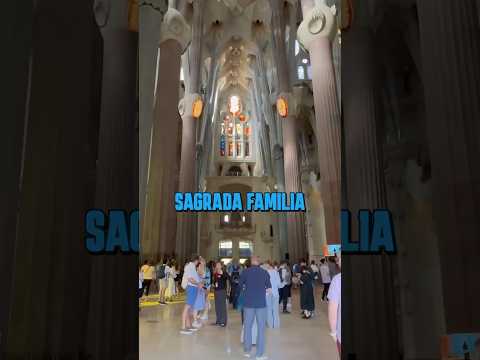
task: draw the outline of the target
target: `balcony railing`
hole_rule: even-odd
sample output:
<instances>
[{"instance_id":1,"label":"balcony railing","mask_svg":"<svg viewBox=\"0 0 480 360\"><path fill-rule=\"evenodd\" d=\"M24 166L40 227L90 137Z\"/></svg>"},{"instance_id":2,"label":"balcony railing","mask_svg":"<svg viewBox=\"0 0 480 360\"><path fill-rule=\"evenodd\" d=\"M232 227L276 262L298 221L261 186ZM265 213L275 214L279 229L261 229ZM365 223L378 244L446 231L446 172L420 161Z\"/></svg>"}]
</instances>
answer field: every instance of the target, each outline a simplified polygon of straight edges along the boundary
<instances>
[{"instance_id":1,"label":"balcony railing","mask_svg":"<svg viewBox=\"0 0 480 360\"><path fill-rule=\"evenodd\" d=\"M246 224L246 223L242 226L231 226L219 225L215 225L215 231L219 233L228 234L237 234L239 235L252 234L256 232L256 224Z\"/></svg>"}]
</instances>

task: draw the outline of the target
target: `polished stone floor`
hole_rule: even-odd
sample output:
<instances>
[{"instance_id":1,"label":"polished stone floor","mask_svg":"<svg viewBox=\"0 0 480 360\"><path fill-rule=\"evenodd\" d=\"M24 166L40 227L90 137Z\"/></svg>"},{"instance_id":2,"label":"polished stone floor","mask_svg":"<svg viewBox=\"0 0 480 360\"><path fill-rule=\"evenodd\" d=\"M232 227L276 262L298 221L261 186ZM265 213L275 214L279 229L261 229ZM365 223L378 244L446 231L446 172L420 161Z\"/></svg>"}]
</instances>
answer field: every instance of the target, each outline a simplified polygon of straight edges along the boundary
<instances>
[{"instance_id":1,"label":"polished stone floor","mask_svg":"<svg viewBox=\"0 0 480 360\"><path fill-rule=\"evenodd\" d=\"M213 360L220 359L244 359L242 345L240 341L241 327L241 318L239 312L229 309L229 322L226 328L208 325L215 320L214 309L211 310L207 324L197 332L191 335L183 335L179 333L181 312L184 304L178 303L165 306L147 306L142 309L139 316L140 322L140 360L161 359L174 359L178 360L189 359ZM338 360L334 342L329 335L327 313L327 304L319 301L320 297L316 297L317 312L314 318L305 320L300 317L299 301L297 292L295 290L292 301L293 307L291 314L281 314L281 329L267 329L266 355L272 360L312 359L321 360Z\"/></svg>"}]
</instances>

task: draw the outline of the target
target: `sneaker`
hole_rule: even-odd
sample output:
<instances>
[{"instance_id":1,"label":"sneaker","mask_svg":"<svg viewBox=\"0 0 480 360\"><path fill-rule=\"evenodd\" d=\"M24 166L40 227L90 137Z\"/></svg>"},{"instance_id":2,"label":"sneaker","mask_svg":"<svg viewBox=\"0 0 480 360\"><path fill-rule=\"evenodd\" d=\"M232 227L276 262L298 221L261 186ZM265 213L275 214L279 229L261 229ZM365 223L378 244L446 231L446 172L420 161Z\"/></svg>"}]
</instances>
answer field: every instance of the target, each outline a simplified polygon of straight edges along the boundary
<instances>
[{"instance_id":1,"label":"sneaker","mask_svg":"<svg viewBox=\"0 0 480 360\"><path fill-rule=\"evenodd\" d=\"M188 329L181 329L180 332L180 334L189 335L193 334L191 333L193 332Z\"/></svg>"},{"instance_id":2,"label":"sneaker","mask_svg":"<svg viewBox=\"0 0 480 360\"><path fill-rule=\"evenodd\" d=\"M198 329L202 327L202 324L200 322L196 321L194 321L192 325L193 327Z\"/></svg>"},{"instance_id":3,"label":"sneaker","mask_svg":"<svg viewBox=\"0 0 480 360\"><path fill-rule=\"evenodd\" d=\"M244 353L243 356L247 358L250 358L251 356L251 354L249 353Z\"/></svg>"},{"instance_id":4,"label":"sneaker","mask_svg":"<svg viewBox=\"0 0 480 360\"><path fill-rule=\"evenodd\" d=\"M193 328L188 328L188 331L193 332L195 332L199 330L200 329L196 328L192 327Z\"/></svg>"},{"instance_id":5,"label":"sneaker","mask_svg":"<svg viewBox=\"0 0 480 360\"><path fill-rule=\"evenodd\" d=\"M268 358L268 357L264 355L262 356L258 356L257 355L256 360L267 360Z\"/></svg>"},{"instance_id":6,"label":"sneaker","mask_svg":"<svg viewBox=\"0 0 480 360\"><path fill-rule=\"evenodd\" d=\"M164 302L160 302L159 300L159 304L162 305L166 305L166 303Z\"/></svg>"}]
</instances>

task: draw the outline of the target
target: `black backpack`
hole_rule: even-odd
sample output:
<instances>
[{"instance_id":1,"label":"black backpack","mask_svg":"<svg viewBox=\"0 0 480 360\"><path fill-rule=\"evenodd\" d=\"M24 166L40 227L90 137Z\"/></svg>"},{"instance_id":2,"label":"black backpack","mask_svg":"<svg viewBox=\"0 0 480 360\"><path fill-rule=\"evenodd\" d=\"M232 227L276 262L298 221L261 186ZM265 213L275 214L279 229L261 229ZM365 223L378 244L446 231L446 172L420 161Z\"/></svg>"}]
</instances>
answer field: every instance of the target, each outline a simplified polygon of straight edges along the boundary
<instances>
[{"instance_id":1,"label":"black backpack","mask_svg":"<svg viewBox=\"0 0 480 360\"><path fill-rule=\"evenodd\" d=\"M284 280L283 278L282 271L283 270L281 267L278 271L280 278L281 282L285 281Z\"/></svg>"},{"instance_id":2,"label":"black backpack","mask_svg":"<svg viewBox=\"0 0 480 360\"><path fill-rule=\"evenodd\" d=\"M163 264L164 265L160 265L157 269L157 279L161 279L165 278L165 265Z\"/></svg>"},{"instance_id":3,"label":"black backpack","mask_svg":"<svg viewBox=\"0 0 480 360\"><path fill-rule=\"evenodd\" d=\"M237 284L239 283L240 275L238 271L234 271L231 276L231 279L233 283Z\"/></svg>"}]
</instances>

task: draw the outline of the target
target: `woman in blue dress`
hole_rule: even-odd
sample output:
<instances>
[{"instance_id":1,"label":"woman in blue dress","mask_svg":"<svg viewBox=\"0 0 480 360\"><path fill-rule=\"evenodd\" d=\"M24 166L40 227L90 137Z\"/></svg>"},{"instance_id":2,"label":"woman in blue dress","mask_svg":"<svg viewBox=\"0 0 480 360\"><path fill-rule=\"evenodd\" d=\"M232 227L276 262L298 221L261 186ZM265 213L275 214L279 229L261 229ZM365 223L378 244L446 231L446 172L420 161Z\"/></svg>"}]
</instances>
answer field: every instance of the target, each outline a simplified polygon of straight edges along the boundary
<instances>
[{"instance_id":1,"label":"woman in blue dress","mask_svg":"<svg viewBox=\"0 0 480 360\"><path fill-rule=\"evenodd\" d=\"M203 287L198 289L196 299L193 308L194 321L192 326L199 329L202 325L200 318L200 314L205 310L206 298L206 289L205 284ZM205 263L201 261L197 267L197 272L201 280L205 277Z\"/></svg>"}]
</instances>

